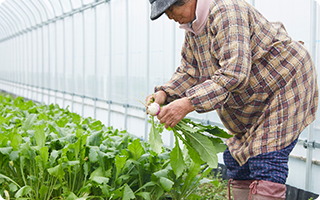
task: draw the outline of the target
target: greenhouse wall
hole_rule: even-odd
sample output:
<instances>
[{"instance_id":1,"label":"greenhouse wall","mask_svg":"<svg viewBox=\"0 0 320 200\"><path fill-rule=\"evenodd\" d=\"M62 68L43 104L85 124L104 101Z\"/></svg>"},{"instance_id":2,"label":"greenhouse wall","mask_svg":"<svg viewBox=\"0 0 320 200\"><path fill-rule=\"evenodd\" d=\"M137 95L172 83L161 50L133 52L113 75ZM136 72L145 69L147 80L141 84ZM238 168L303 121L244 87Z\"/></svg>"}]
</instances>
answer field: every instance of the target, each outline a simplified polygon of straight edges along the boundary
<instances>
[{"instance_id":1,"label":"greenhouse wall","mask_svg":"<svg viewBox=\"0 0 320 200\"><path fill-rule=\"evenodd\" d=\"M184 37L184 31L179 29L178 25L164 16L155 21L149 19L150 7L148 0L22 0L5 0L0 7L0 90L24 97L32 100L49 104L54 103L80 114L84 117L91 117L101 120L105 125L120 129L147 140L150 127L143 103L148 94L152 93L155 86L165 83L171 76L179 64L181 47ZM316 65L319 79L320 63L320 2L313 0L250 0L249 2L271 21L282 21L292 38L303 42L310 52ZM316 185L320 177L320 109L318 109L317 120L301 133L298 144L293 151L289 161L290 169L287 184L320 194L320 187ZM198 114L193 111L188 117L206 124L216 125L224 128L216 112ZM173 139L172 132L163 132L164 143L169 147L173 146ZM223 163L221 154L219 160Z\"/></svg>"}]
</instances>

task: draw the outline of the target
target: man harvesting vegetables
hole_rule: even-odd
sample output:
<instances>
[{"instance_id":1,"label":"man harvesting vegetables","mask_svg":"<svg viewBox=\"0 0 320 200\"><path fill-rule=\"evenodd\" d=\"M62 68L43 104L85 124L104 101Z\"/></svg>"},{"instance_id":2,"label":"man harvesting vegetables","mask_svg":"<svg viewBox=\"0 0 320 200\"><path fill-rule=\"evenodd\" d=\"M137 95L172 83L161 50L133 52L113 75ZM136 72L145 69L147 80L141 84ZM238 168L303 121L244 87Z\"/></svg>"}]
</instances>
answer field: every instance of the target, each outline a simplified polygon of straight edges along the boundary
<instances>
[{"instance_id":1,"label":"man harvesting vegetables","mask_svg":"<svg viewBox=\"0 0 320 200\"><path fill-rule=\"evenodd\" d=\"M307 50L301 43L292 40L286 31L282 23L271 23L253 7L243 0L149 0L151 4L151 19L155 20L164 13L170 18L179 23L181 28L185 29L185 39L182 49L182 55L181 64L168 82L155 88L155 93L145 99L148 104L153 97L157 104L166 104L157 115L160 123L164 123L166 128L173 127L190 112L195 111L201 113L216 110L225 126L234 137L225 141L228 147L224 154L224 161L227 168L233 190L234 199L238 200L251 199L285 199L286 188L285 184L288 173L288 157L295 145L300 134L315 118L318 101L318 92L315 67Z\"/></svg>"}]
</instances>

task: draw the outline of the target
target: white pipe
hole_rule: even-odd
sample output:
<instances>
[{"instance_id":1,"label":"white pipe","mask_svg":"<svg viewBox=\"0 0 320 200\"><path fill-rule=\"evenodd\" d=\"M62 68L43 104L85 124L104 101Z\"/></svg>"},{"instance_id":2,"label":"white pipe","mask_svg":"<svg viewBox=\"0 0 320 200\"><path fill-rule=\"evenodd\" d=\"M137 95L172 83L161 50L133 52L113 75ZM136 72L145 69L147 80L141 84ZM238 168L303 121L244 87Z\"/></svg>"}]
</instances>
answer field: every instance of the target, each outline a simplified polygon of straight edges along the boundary
<instances>
[{"instance_id":1,"label":"white pipe","mask_svg":"<svg viewBox=\"0 0 320 200\"><path fill-rule=\"evenodd\" d=\"M96 111L97 109L96 110L97 99L96 101L97 97L97 79L98 81L97 75L98 71L97 73L97 56L98 52L97 47L97 36L98 38L97 31L97 10L95 6L94 11L94 26L95 36L94 40L95 38L94 44L95 42L94 56L95 60L94 77L95 75L94 82L94 98L95 96L94 105L94 119L96 119Z\"/></svg>"},{"instance_id":2,"label":"white pipe","mask_svg":"<svg viewBox=\"0 0 320 200\"><path fill-rule=\"evenodd\" d=\"M110 26L108 30L109 30L109 69L108 86L108 96L109 100L108 107L108 125L110 128L111 124L111 104L112 86L112 52L112 23L111 16L112 18L111 9L111 3L110 1L108 2L109 6L109 11L108 9L109 17L109 26Z\"/></svg>"},{"instance_id":3,"label":"white pipe","mask_svg":"<svg viewBox=\"0 0 320 200\"><path fill-rule=\"evenodd\" d=\"M150 59L150 18L148 17L146 19L147 28L146 26L147 31L147 35L146 42L147 40L146 51L147 55L146 56L147 69L146 70L146 92L147 96L149 92L150 78L150 63L149 65ZM148 115L146 115L145 118L145 136L144 140L147 141L148 141L148 137L149 129L148 131L149 124L148 119ZM149 1L145 1L147 5L147 16L150 16L149 15L149 8L150 6Z\"/></svg>"},{"instance_id":4,"label":"white pipe","mask_svg":"<svg viewBox=\"0 0 320 200\"><path fill-rule=\"evenodd\" d=\"M126 53L125 51L126 58L125 56L126 62L125 66L126 68L126 82L125 86L126 92L125 90L126 96L125 104L128 104L129 92L129 14L128 5L129 1L127 0L126 1L126 8L125 6L126 12L125 11L126 19ZM125 116L124 129L127 129L128 113L128 106L125 106Z\"/></svg>"},{"instance_id":5,"label":"white pipe","mask_svg":"<svg viewBox=\"0 0 320 200\"><path fill-rule=\"evenodd\" d=\"M314 0L310 0L310 12L311 10L310 16L311 24L311 28L310 33L311 31L310 40L310 53L312 58L315 64L316 58L316 46L317 18L317 2ZM307 145L307 153L306 160L307 158L306 165L306 175L305 190L309 191L312 179L312 165L313 149ZM313 139L314 123L311 123L308 128L308 131L307 142L309 142L313 141Z\"/></svg>"},{"instance_id":6,"label":"white pipe","mask_svg":"<svg viewBox=\"0 0 320 200\"><path fill-rule=\"evenodd\" d=\"M75 55L75 33L74 28L75 30L74 26L75 26L74 20L74 16L72 14L71 18L72 16L72 34L71 32L72 36L72 75L73 83L72 90L73 88L72 100L71 111L74 112L74 98L75 84L76 86L75 79L75 63L74 65L75 61L74 57Z\"/></svg>"},{"instance_id":7,"label":"white pipe","mask_svg":"<svg viewBox=\"0 0 320 200\"><path fill-rule=\"evenodd\" d=\"M85 36L85 21L84 12L82 12L83 29L83 77L82 79L83 83L82 87L83 85L83 90L82 92L84 97L85 94L85 41L86 43ZM84 98L83 96L82 99L82 117L84 117Z\"/></svg>"}]
</instances>

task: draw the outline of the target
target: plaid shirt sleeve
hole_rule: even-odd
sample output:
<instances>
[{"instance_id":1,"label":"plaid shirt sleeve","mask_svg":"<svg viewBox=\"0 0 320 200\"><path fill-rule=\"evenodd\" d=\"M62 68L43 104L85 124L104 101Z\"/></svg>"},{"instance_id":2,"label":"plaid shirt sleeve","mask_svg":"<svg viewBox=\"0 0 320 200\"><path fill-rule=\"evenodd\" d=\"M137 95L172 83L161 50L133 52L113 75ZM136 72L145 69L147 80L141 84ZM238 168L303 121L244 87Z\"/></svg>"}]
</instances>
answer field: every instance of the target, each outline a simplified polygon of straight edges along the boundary
<instances>
[{"instance_id":1,"label":"plaid shirt sleeve","mask_svg":"<svg viewBox=\"0 0 320 200\"><path fill-rule=\"evenodd\" d=\"M211 12L210 18L212 18L211 27L211 31L216 35L213 39L211 48L214 56L219 62L220 69L216 70L212 78L188 90L187 95L198 112L204 112L220 108L224 103L230 92L243 92L248 82L251 65L250 35L249 24L246 13L241 10L238 5L234 5L234 9L218 9ZM210 53L209 51L204 53Z\"/></svg>"},{"instance_id":2,"label":"plaid shirt sleeve","mask_svg":"<svg viewBox=\"0 0 320 200\"><path fill-rule=\"evenodd\" d=\"M186 36L185 40L184 45L182 49L182 53L181 64L177 69L169 81L163 85L155 87L155 92L161 90L165 92L166 92L167 96L166 104L174 100L179 98L186 97L186 91L191 88L198 84L199 78L199 71L197 67L197 60L194 58L192 50L190 48L189 42L186 40L188 39Z\"/></svg>"}]
</instances>

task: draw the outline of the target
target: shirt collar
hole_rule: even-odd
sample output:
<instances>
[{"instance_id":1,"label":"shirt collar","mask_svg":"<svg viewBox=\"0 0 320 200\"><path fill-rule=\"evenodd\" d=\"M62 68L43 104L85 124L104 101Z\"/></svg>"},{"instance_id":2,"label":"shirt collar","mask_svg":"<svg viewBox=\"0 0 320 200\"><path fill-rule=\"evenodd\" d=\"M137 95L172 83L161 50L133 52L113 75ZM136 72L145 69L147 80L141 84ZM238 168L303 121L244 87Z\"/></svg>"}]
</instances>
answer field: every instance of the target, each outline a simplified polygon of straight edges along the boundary
<instances>
[{"instance_id":1,"label":"shirt collar","mask_svg":"<svg viewBox=\"0 0 320 200\"><path fill-rule=\"evenodd\" d=\"M180 28L190 31L196 34L197 35L201 34L200 33L203 29L206 23L208 15L209 15L209 11L211 4L214 0L197 0L196 11L196 16L194 21L192 22L180 25Z\"/></svg>"}]
</instances>

